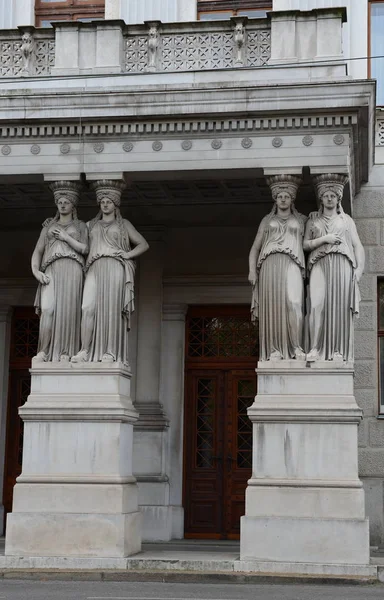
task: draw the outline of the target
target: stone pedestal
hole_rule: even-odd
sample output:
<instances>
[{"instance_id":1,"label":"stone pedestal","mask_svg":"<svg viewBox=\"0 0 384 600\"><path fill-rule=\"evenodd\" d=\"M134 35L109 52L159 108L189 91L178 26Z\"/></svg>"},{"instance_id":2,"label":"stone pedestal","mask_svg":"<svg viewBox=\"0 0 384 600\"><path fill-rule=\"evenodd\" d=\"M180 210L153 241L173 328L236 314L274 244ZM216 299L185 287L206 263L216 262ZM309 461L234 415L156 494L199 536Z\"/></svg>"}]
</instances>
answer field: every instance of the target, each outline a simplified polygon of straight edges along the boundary
<instances>
[{"instance_id":1,"label":"stone pedestal","mask_svg":"<svg viewBox=\"0 0 384 600\"><path fill-rule=\"evenodd\" d=\"M241 520L241 561L266 561L280 563L282 571L291 571L294 563L296 573L307 572L307 564L334 565L344 565L367 566L369 562L369 540L368 521L365 517L364 492L358 476L358 459L357 428L362 416L353 396L353 365L325 363L311 367L294 361L258 364L258 394L248 412L253 425L253 474L246 492L246 514Z\"/></svg>"},{"instance_id":2,"label":"stone pedestal","mask_svg":"<svg viewBox=\"0 0 384 600\"><path fill-rule=\"evenodd\" d=\"M132 472L133 423L139 418L130 399L130 373L126 366L118 363L35 363L32 367L31 393L26 404L20 408L20 415L24 422L24 441L22 474L17 481L14 492L13 512L7 517L6 555L41 556L112 557L125 557L139 552L141 548L140 515L138 511L137 484Z\"/></svg>"}]
</instances>

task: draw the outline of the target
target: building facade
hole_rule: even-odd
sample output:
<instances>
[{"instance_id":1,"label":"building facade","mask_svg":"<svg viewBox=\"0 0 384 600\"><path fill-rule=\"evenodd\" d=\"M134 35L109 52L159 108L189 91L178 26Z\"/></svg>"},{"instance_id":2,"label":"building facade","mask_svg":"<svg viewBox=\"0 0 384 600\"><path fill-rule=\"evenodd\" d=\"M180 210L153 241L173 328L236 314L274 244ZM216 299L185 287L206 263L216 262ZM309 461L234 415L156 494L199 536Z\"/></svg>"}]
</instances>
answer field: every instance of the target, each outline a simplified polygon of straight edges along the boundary
<instances>
[{"instance_id":1,"label":"building facade","mask_svg":"<svg viewBox=\"0 0 384 600\"><path fill-rule=\"evenodd\" d=\"M88 222L98 211L91 184L102 179L125 180L122 211L148 239L151 250L140 258L137 276L137 305L129 338L130 362L133 371L132 398L140 417L134 428L133 470L138 481L144 540L167 540L186 537L238 538L246 483L251 474L252 431L246 412L257 390L258 327L249 320L250 288L247 279L248 253L262 217L270 210L272 200L265 178L272 174L291 174L303 177L296 206L306 215L317 208L311 177L321 173L342 173L349 177L343 206L354 218L368 258L361 286L362 300L355 340L355 397L365 416L359 428L359 472L365 488L372 546L384 543L384 195L384 44L380 31L384 22L384 2L344 1L345 9L335 0L259 0L163 0L156 2L118 0L14 1L11 12L7 0L0 2L1 75L0 80L0 193L2 212L0 291L1 381L0 458L4 513L12 510L13 485L22 468L23 427L17 412L29 394L29 366L37 347L38 321L33 308L36 285L30 273L30 257L45 219L55 214L54 201L48 187L52 181L80 181L83 187L78 217Z\"/></svg>"}]
</instances>

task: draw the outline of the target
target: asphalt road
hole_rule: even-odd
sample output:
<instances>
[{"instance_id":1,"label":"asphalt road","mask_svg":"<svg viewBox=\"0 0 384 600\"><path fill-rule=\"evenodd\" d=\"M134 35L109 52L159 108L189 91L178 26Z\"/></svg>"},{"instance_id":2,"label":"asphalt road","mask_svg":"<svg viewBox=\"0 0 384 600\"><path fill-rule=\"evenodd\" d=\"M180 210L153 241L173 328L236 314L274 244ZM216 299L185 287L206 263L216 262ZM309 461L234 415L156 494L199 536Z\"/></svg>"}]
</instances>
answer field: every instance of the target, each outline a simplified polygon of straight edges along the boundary
<instances>
[{"instance_id":1,"label":"asphalt road","mask_svg":"<svg viewBox=\"0 0 384 600\"><path fill-rule=\"evenodd\" d=\"M193 600L329 600L384 600L384 585L340 585L262 584L253 585L235 584L207 584L151 583L70 581L66 582L50 581L33 581L1 580L0 585L0 600Z\"/></svg>"}]
</instances>

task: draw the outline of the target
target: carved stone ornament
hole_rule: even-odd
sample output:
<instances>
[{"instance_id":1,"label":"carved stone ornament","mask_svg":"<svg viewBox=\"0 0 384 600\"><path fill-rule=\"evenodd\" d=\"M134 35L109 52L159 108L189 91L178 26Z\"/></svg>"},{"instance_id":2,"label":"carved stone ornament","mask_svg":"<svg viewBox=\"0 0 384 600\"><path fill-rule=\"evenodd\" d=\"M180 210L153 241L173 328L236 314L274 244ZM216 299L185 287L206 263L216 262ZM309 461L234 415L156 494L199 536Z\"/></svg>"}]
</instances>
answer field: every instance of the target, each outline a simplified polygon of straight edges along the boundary
<instances>
[{"instance_id":1,"label":"carved stone ornament","mask_svg":"<svg viewBox=\"0 0 384 600\"><path fill-rule=\"evenodd\" d=\"M104 143L100 142L93 144L93 148L96 153L102 153L104 150Z\"/></svg>"},{"instance_id":2,"label":"carved stone ornament","mask_svg":"<svg viewBox=\"0 0 384 600\"><path fill-rule=\"evenodd\" d=\"M67 143L63 143L60 147L60 152L63 154L68 154L70 152L71 148L70 144Z\"/></svg>"},{"instance_id":3,"label":"carved stone ornament","mask_svg":"<svg viewBox=\"0 0 384 600\"><path fill-rule=\"evenodd\" d=\"M41 150L41 149L40 145L37 144L33 144L30 149L31 153L35 155L39 154Z\"/></svg>"},{"instance_id":4,"label":"carved stone ornament","mask_svg":"<svg viewBox=\"0 0 384 600\"><path fill-rule=\"evenodd\" d=\"M157 152L162 150L163 146L162 142L160 141L154 141L152 145L153 150Z\"/></svg>"},{"instance_id":5,"label":"carved stone ornament","mask_svg":"<svg viewBox=\"0 0 384 600\"><path fill-rule=\"evenodd\" d=\"M11 146L7 145L3 145L5 146L2 146L1 151L4 156L7 156L11 154Z\"/></svg>"},{"instance_id":6,"label":"carved stone ornament","mask_svg":"<svg viewBox=\"0 0 384 600\"><path fill-rule=\"evenodd\" d=\"M267 179L274 202L273 208L262 221L249 255L249 280L252 285L252 303L251 310L252 320L259 319L260 361L295 359L303 362L305 358L304 345L304 288L305 262L302 242L305 228L305 217L295 209L294 203L301 180L297 177L290 175L277 175Z\"/></svg>"},{"instance_id":7,"label":"carved stone ornament","mask_svg":"<svg viewBox=\"0 0 384 600\"><path fill-rule=\"evenodd\" d=\"M188 151L192 148L192 144L193 145L191 140L186 140L182 142L181 146L183 150Z\"/></svg>"},{"instance_id":8,"label":"carved stone ornament","mask_svg":"<svg viewBox=\"0 0 384 600\"><path fill-rule=\"evenodd\" d=\"M333 139L333 142L337 145L342 145L344 143L345 139L343 135L341 134L336 134Z\"/></svg>"},{"instance_id":9,"label":"carved stone ornament","mask_svg":"<svg viewBox=\"0 0 384 600\"><path fill-rule=\"evenodd\" d=\"M241 144L244 149L248 149L252 147L253 143L252 139L248 137L247 137L242 140Z\"/></svg>"},{"instance_id":10,"label":"carved stone ornament","mask_svg":"<svg viewBox=\"0 0 384 600\"><path fill-rule=\"evenodd\" d=\"M308 222L304 244L304 248L309 254L307 265L309 276L309 312L308 316L309 350L307 357L307 362L323 361L352 362L354 357L353 339L354 335L353 318L359 311L359 293L358 284L364 269L364 250L352 218L344 212L341 204L344 188L348 181L346 176L338 174L322 174L313 179L319 207L318 213L312 213Z\"/></svg>"},{"instance_id":11,"label":"carved stone ornament","mask_svg":"<svg viewBox=\"0 0 384 600\"><path fill-rule=\"evenodd\" d=\"M134 280L136 265L135 258L148 249L147 242L120 213L121 197L125 185L124 181L108 180L100 180L93 183L91 187L95 192L100 209L96 217L88 223L89 239L89 252L85 267L85 281L83 298L81 351L72 358L72 362L120 362L128 365L128 333L134 308ZM130 256L134 248L134 257Z\"/></svg>"},{"instance_id":12,"label":"carved stone ornament","mask_svg":"<svg viewBox=\"0 0 384 600\"><path fill-rule=\"evenodd\" d=\"M32 34L29 32L24 32L22 36L21 51L23 59L23 66L22 75L32 75L32 57L34 49L34 40Z\"/></svg>"},{"instance_id":13,"label":"carved stone ornament","mask_svg":"<svg viewBox=\"0 0 384 600\"><path fill-rule=\"evenodd\" d=\"M43 223L43 232L36 245L32 258L32 271L39 284L34 304L40 319L38 353L34 360L39 362L54 361L68 362L72 356L78 352L80 347L80 326L83 279L84 257L87 251L87 233L85 224L77 219L77 209L80 193L80 186L77 182L67 181L56 181L49 186L54 195L57 211L56 215Z\"/></svg>"},{"instance_id":14,"label":"carved stone ornament","mask_svg":"<svg viewBox=\"0 0 384 600\"><path fill-rule=\"evenodd\" d=\"M124 152L131 152L134 148L134 144L131 142L125 142L122 147L123 147Z\"/></svg>"},{"instance_id":15,"label":"carved stone ornament","mask_svg":"<svg viewBox=\"0 0 384 600\"><path fill-rule=\"evenodd\" d=\"M302 142L304 146L308 147L312 145L314 141L314 139L311 135L307 135L302 138Z\"/></svg>"},{"instance_id":16,"label":"carved stone ornament","mask_svg":"<svg viewBox=\"0 0 384 600\"><path fill-rule=\"evenodd\" d=\"M157 51L159 46L160 41L158 29L158 23L150 23L148 35L148 42L147 46L148 50L148 64L147 71L156 71L156 65L157 61L156 59L157 55Z\"/></svg>"},{"instance_id":17,"label":"carved stone ornament","mask_svg":"<svg viewBox=\"0 0 384 600\"><path fill-rule=\"evenodd\" d=\"M221 140L216 139L211 142L211 146L214 150L218 150L222 147L223 143Z\"/></svg>"},{"instance_id":18,"label":"carved stone ornament","mask_svg":"<svg viewBox=\"0 0 384 600\"><path fill-rule=\"evenodd\" d=\"M236 53L235 66L242 66L244 63L243 49L245 42L245 29L244 25L242 21L238 21L235 26L234 36L236 48Z\"/></svg>"},{"instance_id":19,"label":"carved stone ornament","mask_svg":"<svg viewBox=\"0 0 384 600\"><path fill-rule=\"evenodd\" d=\"M278 148L282 146L283 145L283 141L281 137L274 137L272 141L272 145L276 148Z\"/></svg>"}]
</instances>

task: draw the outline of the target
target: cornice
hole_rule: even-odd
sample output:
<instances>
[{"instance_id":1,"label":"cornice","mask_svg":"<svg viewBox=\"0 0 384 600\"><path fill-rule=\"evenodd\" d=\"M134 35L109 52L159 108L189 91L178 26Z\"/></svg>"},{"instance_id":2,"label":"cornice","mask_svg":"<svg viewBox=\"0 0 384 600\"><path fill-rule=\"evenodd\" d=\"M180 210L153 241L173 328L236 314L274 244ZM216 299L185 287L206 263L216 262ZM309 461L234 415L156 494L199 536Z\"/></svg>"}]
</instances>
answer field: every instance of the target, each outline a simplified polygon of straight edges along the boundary
<instances>
[{"instance_id":1,"label":"cornice","mask_svg":"<svg viewBox=\"0 0 384 600\"><path fill-rule=\"evenodd\" d=\"M78 141L82 139L101 137L105 139L112 139L127 136L138 139L148 136L165 135L182 136L186 134L195 135L211 136L215 133L231 136L244 132L264 135L268 132L277 131L295 132L306 129L323 131L329 129L349 127L358 124L358 116L356 112L350 112L343 114L339 113L283 116L267 116L259 118L197 119L180 120L176 119L120 122L116 120L103 123L98 120L93 122L83 123L76 122L68 123L49 123L43 122L39 124L9 124L0 127L0 137L9 141L16 140L30 141L32 139L51 139L74 138Z\"/></svg>"}]
</instances>

